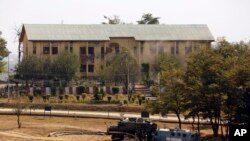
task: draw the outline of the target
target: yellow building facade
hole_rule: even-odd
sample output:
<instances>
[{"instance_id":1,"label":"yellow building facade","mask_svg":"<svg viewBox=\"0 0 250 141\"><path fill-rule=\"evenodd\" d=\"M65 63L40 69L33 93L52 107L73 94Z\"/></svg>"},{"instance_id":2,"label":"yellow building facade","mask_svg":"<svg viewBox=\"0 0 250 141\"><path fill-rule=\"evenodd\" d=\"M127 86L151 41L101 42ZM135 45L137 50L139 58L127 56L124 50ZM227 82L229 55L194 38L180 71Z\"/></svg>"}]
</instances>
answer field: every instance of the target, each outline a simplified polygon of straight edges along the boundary
<instances>
[{"instance_id":1,"label":"yellow building facade","mask_svg":"<svg viewBox=\"0 0 250 141\"><path fill-rule=\"evenodd\" d=\"M22 30L20 40L19 40L22 44L23 57L26 57L30 55L35 55L40 58L48 58L53 59L61 53L67 51L76 54L79 58L81 65L79 71L83 77L93 77L98 76L98 74L106 65L108 58L124 49L128 50L135 57L139 64L146 63L153 64L158 56L163 53L175 55L183 62L190 52L194 51L199 48L211 47L211 42L215 40L206 25L68 25L60 24L62 25L24 24Z\"/></svg>"}]
</instances>

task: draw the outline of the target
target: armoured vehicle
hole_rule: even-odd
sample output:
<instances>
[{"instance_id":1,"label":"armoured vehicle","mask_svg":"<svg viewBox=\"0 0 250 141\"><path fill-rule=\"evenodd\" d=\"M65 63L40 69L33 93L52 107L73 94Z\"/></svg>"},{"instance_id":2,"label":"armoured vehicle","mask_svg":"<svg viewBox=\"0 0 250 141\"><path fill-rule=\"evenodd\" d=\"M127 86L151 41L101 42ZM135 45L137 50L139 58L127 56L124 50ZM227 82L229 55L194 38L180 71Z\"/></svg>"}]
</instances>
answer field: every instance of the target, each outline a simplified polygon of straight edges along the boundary
<instances>
[{"instance_id":1,"label":"armoured vehicle","mask_svg":"<svg viewBox=\"0 0 250 141\"><path fill-rule=\"evenodd\" d=\"M151 141L155 138L155 134L157 130L157 124L153 123L141 118L125 118L118 122L118 125L112 126L111 126L107 129L107 133L108 135L112 135L111 137L112 141L121 141L124 139L124 135L125 136L133 137L140 141L144 140Z\"/></svg>"},{"instance_id":2,"label":"armoured vehicle","mask_svg":"<svg viewBox=\"0 0 250 141\"><path fill-rule=\"evenodd\" d=\"M108 127L107 132L107 134L112 136L111 137L112 141L122 141L126 135L127 136L130 137L135 138L136 141L198 141L199 139L199 134L196 132L192 132L188 130L184 130L176 128L177 129L157 129L157 124L153 123L142 118L125 118L121 120L120 120L117 125L112 126Z\"/></svg>"}]
</instances>

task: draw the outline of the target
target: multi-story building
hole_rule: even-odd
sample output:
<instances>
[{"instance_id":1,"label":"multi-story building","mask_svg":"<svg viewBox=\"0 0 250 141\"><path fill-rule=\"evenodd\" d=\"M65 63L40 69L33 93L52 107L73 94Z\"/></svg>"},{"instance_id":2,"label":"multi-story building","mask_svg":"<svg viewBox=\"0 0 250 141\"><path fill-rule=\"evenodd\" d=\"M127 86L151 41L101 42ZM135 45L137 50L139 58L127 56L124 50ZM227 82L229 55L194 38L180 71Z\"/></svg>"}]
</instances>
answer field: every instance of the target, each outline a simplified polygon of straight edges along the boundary
<instances>
[{"instance_id":1,"label":"multi-story building","mask_svg":"<svg viewBox=\"0 0 250 141\"><path fill-rule=\"evenodd\" d=\"M175 55L183 62L187 55L198 48L210 47L211 43L214 39L211 33L206 25L135 25L131 24L113 25L107 25L103 24L97 25L80 25L54 24L24 24L21 32L20 41L22 44L23 57L34 55L43 58L47 57L52 59L63 51L68 51L78 55L81 63L79 70L82 74L83 77L89 77L97 75L98 70L103 69L106 65L107 58L113 54L118 53L123 49L129 50L137 60L138 64L147 63L152 64L159 54L165 53Z\"/></svg>"}]
</instances>

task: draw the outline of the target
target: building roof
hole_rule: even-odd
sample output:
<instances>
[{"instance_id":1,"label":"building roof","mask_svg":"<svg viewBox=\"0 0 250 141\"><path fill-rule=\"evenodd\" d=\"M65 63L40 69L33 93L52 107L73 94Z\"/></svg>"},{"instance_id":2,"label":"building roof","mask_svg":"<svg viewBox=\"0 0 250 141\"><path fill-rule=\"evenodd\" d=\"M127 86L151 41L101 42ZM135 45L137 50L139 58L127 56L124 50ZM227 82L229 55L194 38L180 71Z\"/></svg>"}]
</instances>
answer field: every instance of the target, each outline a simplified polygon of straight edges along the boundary
<instances>
[{"instance_id":1,"label":"building roof","mask_svg":"<svg viewBox=\"0 0 250 141\"><path fill-rule=\"evenodd\" d=\"M206 25L196 25L192 24L188 25L167 25L163 24L157 25L145 25L123 24L114 25L106 24L92 24L88 25L84 24L75 25L69 24L24 24L22 31L26 33L28 40L42 40L51 41L55 40L59 41L84 41L109 40L113 37L132 37L136 40L146 41L155 40L153 41L160 40L198 40L213 41L214 38L209 29ZM23 33L20 39L22 42Z\"/></svg>"}]
</instances>

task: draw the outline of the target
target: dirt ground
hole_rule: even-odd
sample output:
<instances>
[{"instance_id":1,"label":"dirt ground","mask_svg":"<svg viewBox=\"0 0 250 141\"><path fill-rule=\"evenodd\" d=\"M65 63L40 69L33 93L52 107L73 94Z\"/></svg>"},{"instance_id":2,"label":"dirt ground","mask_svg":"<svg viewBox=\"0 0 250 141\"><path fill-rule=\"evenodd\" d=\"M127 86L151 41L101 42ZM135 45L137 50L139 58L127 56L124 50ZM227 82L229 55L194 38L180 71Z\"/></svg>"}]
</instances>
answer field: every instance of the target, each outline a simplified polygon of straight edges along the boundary
<instances>
[{"instance_id":1,"label":"dirt ground","mask_svg":"<svg viewBox=\"0 0 250 141\"><path fill-rule=\"evenodd\" d=\"M17 129L17 117L13 115L14 116L8 115L0 115L0 141L111 141L111 137L107 135L69 135L54 137L47 137L50 133L55 131L76 130L82 130L99 131L106 132L107 128L107 124L116 124L117 120L108 119L88 118L78 118L58 117L54 117L32 116L21 116L21 121L22 125L21 129ZM177 124L163 123L157 123L159 127L164 128L173 128L177 127ZM204 136L212 133L208 126L202 126L202 136ZM183 128L191 130L192 129L191 125L183 125Z\"/></svg>"}]
</instances>

